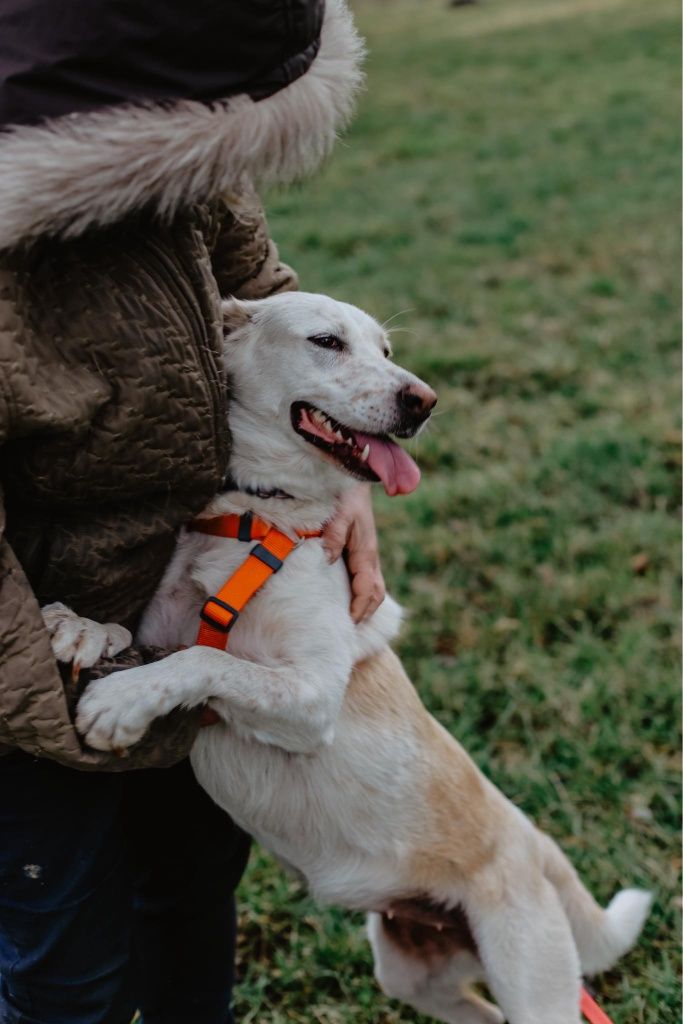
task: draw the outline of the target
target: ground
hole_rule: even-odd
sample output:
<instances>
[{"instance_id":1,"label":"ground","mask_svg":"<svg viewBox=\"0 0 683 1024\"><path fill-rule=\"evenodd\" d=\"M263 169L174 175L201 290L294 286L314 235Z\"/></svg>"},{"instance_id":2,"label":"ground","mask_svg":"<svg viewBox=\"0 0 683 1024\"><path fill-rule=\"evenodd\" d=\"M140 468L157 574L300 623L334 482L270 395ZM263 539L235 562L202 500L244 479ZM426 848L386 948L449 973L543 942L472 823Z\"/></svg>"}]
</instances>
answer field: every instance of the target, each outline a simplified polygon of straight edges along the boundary
<instances>
[{"instance_id":1,"label":"ground","mask_svg":"<svg viewBox=\"0 0 683 1024\"><path fill-rule=\"evenodd\" d=\"M679 421L678 378L678 5L671 0L486 0L456 9L443 0L368 0L355 4L359 23L369 40L368 87L352 130L317 180L268 199L272 230L307 290L328 292L392 321L397 358L438 388L440 404L431 429L411 446L425 474L419 492L407 499L376 499L384 568L390 588L411 612L399 649L425 703L503 790L562 844L595 894L604 902L622 884L654 889L656 906L638 948L595 984L599 999L617 1024L672 1024L679 1021L678 664ZM258 855L241 889L241 956L238 1019L243 1023L391 1024L419 1020L413 1012L385 999L374 985L361 917L316 908L265 856Z\"/></svg>"}]
</instances>

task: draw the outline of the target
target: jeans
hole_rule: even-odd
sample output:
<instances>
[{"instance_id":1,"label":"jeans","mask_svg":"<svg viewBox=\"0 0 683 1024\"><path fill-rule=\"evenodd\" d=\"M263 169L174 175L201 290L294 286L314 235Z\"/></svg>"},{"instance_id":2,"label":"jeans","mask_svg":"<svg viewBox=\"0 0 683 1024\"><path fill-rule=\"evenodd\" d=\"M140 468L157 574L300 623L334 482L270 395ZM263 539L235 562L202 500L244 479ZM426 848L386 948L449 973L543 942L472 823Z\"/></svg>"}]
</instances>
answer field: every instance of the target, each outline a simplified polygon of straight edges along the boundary
<instances>
[{"instance_id":1,"label":"jeans","mask_svg":"<svg viewBox=\"0 0 683 1024\"><path fill-rule=\"evenodd\" d=\"M171 768L110 774L78 771L20 753L0 757L0 1021L4 1024L129 1024L135 1009L141 1009L145 1024L230 1024L235 942L234 890L246 865L250 840L199 787L187 760Z\"/></svg>"}]
</instances>

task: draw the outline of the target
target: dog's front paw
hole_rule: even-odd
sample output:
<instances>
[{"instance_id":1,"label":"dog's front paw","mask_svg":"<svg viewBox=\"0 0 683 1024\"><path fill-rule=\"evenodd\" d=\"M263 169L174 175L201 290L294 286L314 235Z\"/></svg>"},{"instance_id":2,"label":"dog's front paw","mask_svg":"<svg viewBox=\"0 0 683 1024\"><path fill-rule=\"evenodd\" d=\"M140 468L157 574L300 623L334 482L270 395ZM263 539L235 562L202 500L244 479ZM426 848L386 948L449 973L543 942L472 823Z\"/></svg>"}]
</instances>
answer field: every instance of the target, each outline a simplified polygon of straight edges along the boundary
<instances>
[{"instance_id":1,"label":"dog's front paw","mask_svg":"<svg viewBox=\"0 0 683 1024\"><path fill-rule=\"evenodd\" d=\"M87 618L79 616L61 602L45 605L41 610L44 622L50 636L53 652L58 662L73 663L76 670L93 666L100 658L114 656L132 644L132 637L129 631L123 627L114 623L101 624Z\"/></svg>"},{"instance_id":2,"label":"dog's front paw","mask_svg":"<svg viewBox=\"0 0 683 1024\"><path fill-rule=\"evenodd\" d=\"M76 727L90 747L103 751L124 749L132 746L141 739L154 719L169 710L160 698L158 689L145 678L149 667L143 667L117 672L90 683L77 705Z\"/></svg>"}]
</instances>

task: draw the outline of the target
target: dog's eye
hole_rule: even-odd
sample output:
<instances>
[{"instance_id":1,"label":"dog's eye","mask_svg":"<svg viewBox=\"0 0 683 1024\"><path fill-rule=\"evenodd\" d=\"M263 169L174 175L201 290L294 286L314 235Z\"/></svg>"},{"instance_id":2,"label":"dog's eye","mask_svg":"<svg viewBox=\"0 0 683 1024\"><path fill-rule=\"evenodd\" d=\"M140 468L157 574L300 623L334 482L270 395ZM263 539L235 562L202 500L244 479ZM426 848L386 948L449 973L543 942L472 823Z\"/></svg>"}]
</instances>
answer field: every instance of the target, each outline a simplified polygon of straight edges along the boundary
<instances>
[{"instance_id":1,"label":"dog's eye","mask_svg":"<svg viewBox=\"0 0 683 1024\"><path fill-rule=\"evenodd\" d=\"M311 336L306 339L321 348L337 351L344 351L346 346L340 338L331 334L323 333Z\"/></svg>"}]
</instances>

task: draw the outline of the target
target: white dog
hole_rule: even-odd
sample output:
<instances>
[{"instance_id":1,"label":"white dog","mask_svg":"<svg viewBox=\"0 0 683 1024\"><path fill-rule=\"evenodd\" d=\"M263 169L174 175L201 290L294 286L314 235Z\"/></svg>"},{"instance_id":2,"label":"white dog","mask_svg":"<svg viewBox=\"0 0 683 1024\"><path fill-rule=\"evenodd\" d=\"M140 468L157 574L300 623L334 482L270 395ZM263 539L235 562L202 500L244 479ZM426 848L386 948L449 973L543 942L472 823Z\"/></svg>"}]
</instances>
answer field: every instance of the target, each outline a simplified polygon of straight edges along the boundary
<instances>
[{"instance_id":1,"label":"white dog","mask_svg":"<svg viewBox=\"0 0 683 1024\"><path fill-rule=\"evenodd\" d=\"M244 609L230 635L229 652L194 645L152 665L116 673L89 685L79 704L77 726L93 748L129 747L143 735L154 718L177 708L209 703L221 722L200 732L191 755L197 779L217 803L306 882L316 899L367 912L378 981L386 993L441 1021L462 1024L579 1024L580 975L606 969L634 943L649 909L650 895L639 890L623 890L604 911L595 903L558 847L484 778L455 740L426 712L388 644L397 635L401 609L388 597L369 621L356 627L349 616L349 583L342 563L328 564L319 539L305 539ZM317 529L330 517L341 492L358 478L380 480L389 494L411 491L420 479L416 465L387 435L413 436L428 417L436 397L424 383L389 361L390 347L383 329L361 310L325 297L298 293L255 302L226 302L225 368L234 389L229 422L233 442L229 490L218 495L203 516L252 512L288 535ZM245 559L250 548L243 541L185 530L164 579L144 617L138 640L165 646L193 645L202 605ZM59 608L46 609L47 624L59 623L61 658L77 653L64 638L69 629L82 650L90 634L88 623ZM483 977L501 1010L476 994L469 985Z\"/></svg>"}]
</instances>

